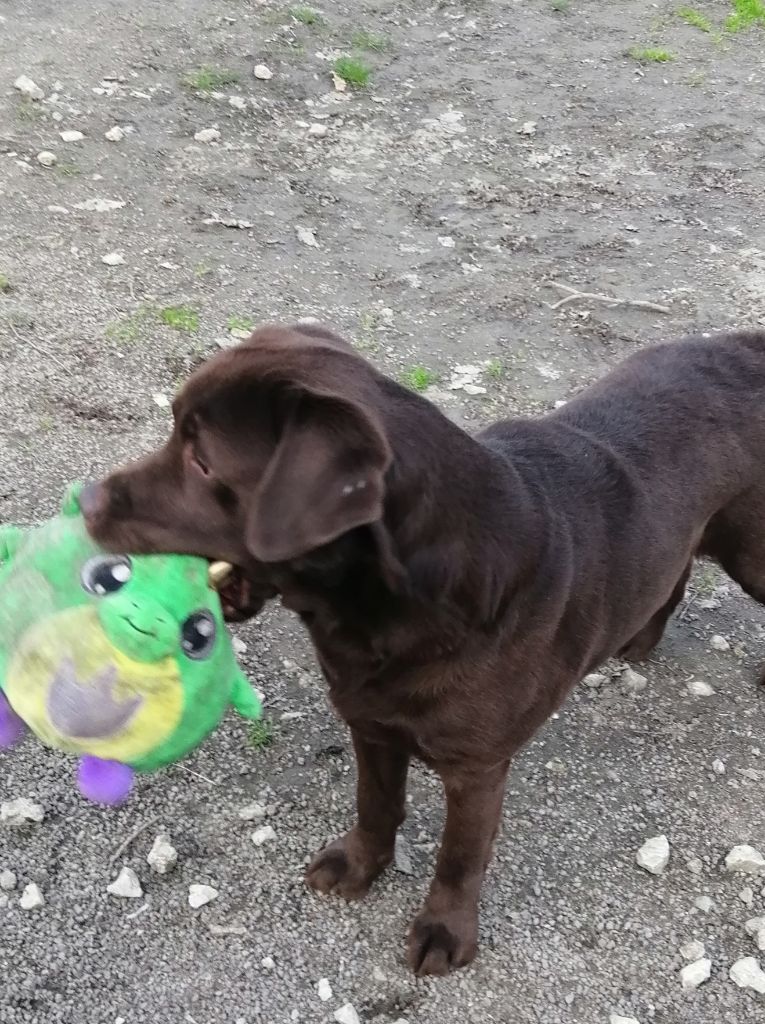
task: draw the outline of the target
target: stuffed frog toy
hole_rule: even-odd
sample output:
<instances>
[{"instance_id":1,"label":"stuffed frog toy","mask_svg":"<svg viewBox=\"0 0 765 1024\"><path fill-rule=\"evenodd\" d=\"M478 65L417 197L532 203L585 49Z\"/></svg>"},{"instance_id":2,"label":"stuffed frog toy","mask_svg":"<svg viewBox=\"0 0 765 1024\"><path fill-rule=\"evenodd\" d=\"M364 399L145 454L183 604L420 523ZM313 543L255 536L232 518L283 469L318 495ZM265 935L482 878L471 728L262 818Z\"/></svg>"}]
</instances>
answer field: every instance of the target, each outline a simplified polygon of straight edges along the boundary
<instances>
[{"instance_id":1,"label":"stuffed frog toy","mask_svg":"<svg viewBox=\"0 0 765 1024\"><path fill-rule=\"evenodd\" d=\"M211 566L203 559L180 555L134 555L105 553L88 535L79 507L76 486L66 495L61 515L32 530L0 525L0 746L12 746L28 728L46 745L79 755L78 786L84 796L99 803L116 804L127 798L136 772L151 772L187 756L218 725L230 703L246 719L260 716L260 700L237 665L215 587L227 568L222 562Z\"/></svg>"}]
</instances>

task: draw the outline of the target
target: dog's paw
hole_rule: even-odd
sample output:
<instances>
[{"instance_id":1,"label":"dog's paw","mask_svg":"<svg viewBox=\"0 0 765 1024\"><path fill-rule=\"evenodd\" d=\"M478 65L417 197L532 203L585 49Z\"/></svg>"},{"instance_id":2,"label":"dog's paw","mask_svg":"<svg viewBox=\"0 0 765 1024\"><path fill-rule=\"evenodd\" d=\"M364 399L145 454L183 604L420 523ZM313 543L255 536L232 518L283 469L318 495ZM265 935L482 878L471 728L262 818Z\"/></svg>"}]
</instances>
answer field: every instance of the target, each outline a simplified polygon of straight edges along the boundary
<instances>
[{"instance_id":1,"label":"dog's paw","mask_svg":"<svg viewBox=\"0 0 765 1024\"><path fill-rule=\"evenodd\" d=\"M443 976L472 962L477 952L477 934L478 926L477 915L474 911L460 909L442 914L435 914L426 908L416 918L410 930L408 944L408 960L411 968L417 976Z\"/></svg>"},{"instance_id":2,"label":"dog's paw","mask_svg":"<svg viewBox=\"0 0 765 1024\"><path fill-rule=\"evenodd\" d=\"M327 894L332 893L349 900L361 899L365 896L374 880L392 860L392 851L382 852L353 829L341 838L333 842L317 855L308 868L305 876L307 884L316 891Z\"/></svg>"}]
</instances>

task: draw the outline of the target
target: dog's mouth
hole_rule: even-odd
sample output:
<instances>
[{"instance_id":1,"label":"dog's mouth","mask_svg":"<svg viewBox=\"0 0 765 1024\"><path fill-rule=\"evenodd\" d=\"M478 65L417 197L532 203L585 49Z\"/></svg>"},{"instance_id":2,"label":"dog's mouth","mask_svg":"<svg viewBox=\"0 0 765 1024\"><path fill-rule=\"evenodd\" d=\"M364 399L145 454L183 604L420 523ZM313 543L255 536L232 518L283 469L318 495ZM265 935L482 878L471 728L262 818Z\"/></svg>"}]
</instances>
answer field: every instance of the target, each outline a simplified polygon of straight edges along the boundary
<instances>
[{"instance_id":1,"label":"dog's mouth","mask_svg":"<svg viewBox=\"0 0 765 1024\"><path fill-rule=\"evenodd\" d=\"M262 581L254 581L240 566L232 565L225 578L215 586L221 602L224 618L227 622L234 623L246 621L256 615L267 598L275 596L277 590Z\"/></svg>"}]
</instances>

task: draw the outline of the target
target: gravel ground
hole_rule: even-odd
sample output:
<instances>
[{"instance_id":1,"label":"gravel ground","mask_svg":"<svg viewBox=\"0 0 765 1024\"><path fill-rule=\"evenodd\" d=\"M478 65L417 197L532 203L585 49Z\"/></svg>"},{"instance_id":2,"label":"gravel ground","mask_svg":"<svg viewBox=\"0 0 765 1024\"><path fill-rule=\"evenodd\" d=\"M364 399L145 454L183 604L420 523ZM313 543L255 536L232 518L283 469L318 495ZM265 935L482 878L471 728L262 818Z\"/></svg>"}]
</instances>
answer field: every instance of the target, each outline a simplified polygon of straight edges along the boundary
<instances>
[{"instance_id":1,"label":"gravel ground","mask_svg":"<svg viewBox=\"0 0 765 1024\"><path fill-rule=\"evenodd\" d=\"M732 2L702 2L682 18L671 3L450 0L428 4L339 0L314 13L256 0L133 0L132 4L6 0L0 7L0 520L33 522L54 512L64 486L152 446L168 429L167 399L190 368L256 321L314 316L338 326L380 366L420 387L468 429L501 414L545 412L642 344L691 330L765 322L765 178L762 75L765 22L720 32ZM583 686L515 764L497 856L484 891L481 955L473 967L441 982L415 982L403 965L403 935L428 883L442 815L439 788L425 770L414 771L403 856L364 904L347 906L308 894L300 881L307 855L349 824L354 770L347 735L328 709L312 654L296 622L276 608L240 633L251 678L266 692L274 742L261 745L233 718L188 762L142 782L134 799L116 812L85 805L75 794L69 760L32 744L0 758L0 800L31 797L47 811L42 823L0 827L0 865L19 879L0 907L0 1020L5 1024L270 1024L329 1021L348 1002L363 1023L609 1024L613 1013L655 1024L742 1024L763 1020L765 996L736 987L728 972L736 959L759 954L743 923L764 911L763 878L726 873L723 858L739 842L765 849L765 707L754 683L765 656L765 615L714 571L702 565L638 693L613 665L599 687ZM712 977L695 992L681 989L682 947L689 939L704 942ZM672 847L666 872L653 877L634 863L643 841L664 834ZM156 876L145 860L158 833L168 833L180 856L174 872ZM367 86L333 87L332 64L346 54L369 65ZM257 799L276 835L257 847L238 811ZM551 284L658 304L668 312L583 298L552 309L566 293ZM124 864L136 871L145 896L125 901L105 891ZM190 884L212 884L220 895L198 911L187 905ZM33 882L43 895L42 908L22 910L20 892ZM33 79L45 99L27 97L13 84L21 74ZM693 695L688 681L709 683L713 694Z\"/></svg>"}]
</instances>

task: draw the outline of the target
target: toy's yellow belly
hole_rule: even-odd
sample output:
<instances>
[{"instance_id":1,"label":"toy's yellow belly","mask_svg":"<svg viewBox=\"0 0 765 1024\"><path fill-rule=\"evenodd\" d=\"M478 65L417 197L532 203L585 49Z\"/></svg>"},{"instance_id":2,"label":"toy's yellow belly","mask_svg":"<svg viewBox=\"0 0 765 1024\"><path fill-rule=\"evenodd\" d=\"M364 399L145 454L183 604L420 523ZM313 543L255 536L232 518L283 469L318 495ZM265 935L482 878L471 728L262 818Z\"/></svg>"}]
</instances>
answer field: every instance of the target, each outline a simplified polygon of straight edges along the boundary
<instances>
[{"instance_id":1,"label":"toy's yellow belly","mask_svg":"<svg viewBox=\"0 0 765 1024\"><path fill-rule=\"evenodd\" d=\"M133 661L111 644L103 631L95 607L85 606L54 613L26 631L9 661L5 694L15 711L46 744L75 753L85 753L130 764L165 741L177 727L183 710L183 691L177 663L169 657L150 664Z\"/></svg>"}]
</instances>

